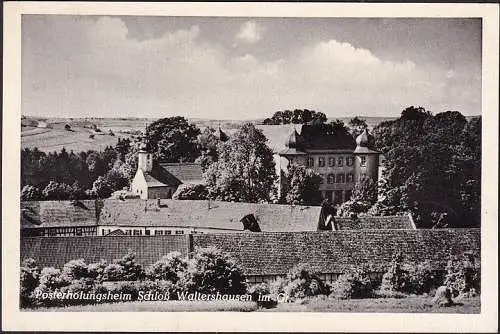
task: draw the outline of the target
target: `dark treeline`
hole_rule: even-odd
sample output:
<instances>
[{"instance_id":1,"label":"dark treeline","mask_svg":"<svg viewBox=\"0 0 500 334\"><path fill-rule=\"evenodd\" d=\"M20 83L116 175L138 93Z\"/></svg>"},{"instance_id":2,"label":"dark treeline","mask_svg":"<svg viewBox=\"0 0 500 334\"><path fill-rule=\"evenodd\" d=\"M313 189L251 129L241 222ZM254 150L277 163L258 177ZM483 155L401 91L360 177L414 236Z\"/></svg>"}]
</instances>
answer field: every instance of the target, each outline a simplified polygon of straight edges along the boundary
<instances>
[{"instance_id":1,"label":"dark treeline","mask_svg":"<svg viewBox=\"0 0 500 334\"><path fill-rule=\"evenodd\" d=\"M324 113L306 109L296 109L292 111L290 110L279 111L275 112L271 118L266 118L263 122L264 125L268 125L293 124L305 124L309 123L314 124L321 124L326 122L327 118Z\"/></svg>"},{"instance_id":2,"label":"dark treeline","mask_svg":"<svg viewBox=\"0 0 500 334\"><path fill-rule=\"evenodd\" d=\"M481 173L481 117L472 118L468 121L459 111L449 111L433 115L423 108L409 107L402 112L401 117L396 120L381 123L374 129L375 145L385 156L385 168L380 185L381 198L370 211L375 214L392 214L400 212L412 212L418 227L471 227L480 225Z\"/></svg>"}]
</instances>

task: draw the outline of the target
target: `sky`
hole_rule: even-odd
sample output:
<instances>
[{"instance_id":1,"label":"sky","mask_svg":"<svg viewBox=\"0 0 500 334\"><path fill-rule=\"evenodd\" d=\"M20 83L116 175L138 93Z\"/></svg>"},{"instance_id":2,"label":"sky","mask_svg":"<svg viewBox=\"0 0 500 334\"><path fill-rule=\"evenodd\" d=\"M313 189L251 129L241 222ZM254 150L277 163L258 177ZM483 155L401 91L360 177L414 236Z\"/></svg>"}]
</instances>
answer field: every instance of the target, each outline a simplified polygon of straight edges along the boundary
<instances>
[{"instance_id":1,"label":"sky","mask_svg":"<svg viewBox=\"0 0 500 334\"><path fill-rule=\"evenodd\" d=\"M310 109L325 113L329 117L370 116L397 117L407 105L421 106L435 113L456 109L465 115L481 115L481 19L421 18L417 19L373 18L289 18L101 16L22 15L22 115L60 117L167 117L177 115L193 118L226 119L253 119L271 116L275 111L289 109Z\"/></svg>"}]
</instances>

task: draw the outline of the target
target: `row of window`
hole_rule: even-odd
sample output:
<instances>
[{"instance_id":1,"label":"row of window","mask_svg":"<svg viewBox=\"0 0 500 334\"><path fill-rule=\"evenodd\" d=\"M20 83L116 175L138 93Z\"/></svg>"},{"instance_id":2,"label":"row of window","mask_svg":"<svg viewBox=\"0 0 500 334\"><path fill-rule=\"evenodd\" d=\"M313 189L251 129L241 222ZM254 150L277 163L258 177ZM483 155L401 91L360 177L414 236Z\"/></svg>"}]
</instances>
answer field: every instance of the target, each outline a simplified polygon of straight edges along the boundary
<instances>
[{"instance_id":1,"label":"row of window","mask_svg":"<svg viewBox=\"0 0 500 334\"><path fill-rule=\"evenodd\" d=\"M354 182L354 174L350 173L346 174L341 173L339 174L328 174L326 179L327 183L327 184L342 183L350 183ZM323 173L318 175L322 178L321 179L320 183L323 184L324 182L324 177Z\"/></svg>"},{"instance_id":2,"label":"row of window","mask_svg":"<svg viewBox=\"0 0 500 334\"><path fill-rule=\"evenodd\" d=\"M336 167L334 166L343 167L344 165L344 157L339 157L337 158L333 157L329 157L328 160L328 167ZM320 167L325 167L326 165L326 158L324 157L319 157L317 162L317 166ZM347 157L346 156L345 161L346 166L352 166L354 163L354 157ZM314 167L315 165L315 160L313 157L309 157L308 159L307 157L307 167ZM362 167L366 166L366 156L360 156L360 160L361 160L360 164Z\"/></svg>"},{"instance_id":3,"label":"row of window","mask_svg":"<svg viewBox=\"0 0 500 334\"><path fill-rule=\"evenodd\" d=\"M180 235L186 233L182 230L177 230L173 231L169 230L155 230L153 235L170 235L175 233L176 235ZM126 235L130 235L139 236L143 235L143 230L141 229L125 229L124 232ZM104 229L103 231L103 235L107 235L113 231L112 229ZM148 236L152 234L150 230L144 230L144 235Z\"/></svg>"},{"instance_id":4,"label":"row of window","mask_svg":"<svg viewBox=\"0 0 500 334\"><path fill-rule=\"evenodd\" d=\"M60 227L56 228L52 228L46 229L45 230L41 235L50 236L81 236L96 235L97 230L96 227Z\"/></svg>"}]
</instances>

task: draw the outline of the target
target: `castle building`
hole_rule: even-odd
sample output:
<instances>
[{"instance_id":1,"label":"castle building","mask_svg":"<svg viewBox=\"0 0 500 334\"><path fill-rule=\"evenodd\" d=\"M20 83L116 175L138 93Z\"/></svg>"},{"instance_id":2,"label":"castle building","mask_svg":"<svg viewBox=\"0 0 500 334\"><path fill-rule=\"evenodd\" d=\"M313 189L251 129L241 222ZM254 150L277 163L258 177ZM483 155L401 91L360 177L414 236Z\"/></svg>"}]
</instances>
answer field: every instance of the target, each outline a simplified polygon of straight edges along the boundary
<instances>
[{"instance_id":1,"label":"castle building","mask_svg":"<svg viewBox=\"0 0 500 334\"><path fill-rule=\"evenodd\" d=\"M286 188L286 178L288 166L293 163L305 166L317 172L321 178L320 190L323 197L335 204L343 203L351 197L354 186L364 178L370 178L377 183L379 175L379 160L380 152L373 149L373 138L366 129L355 139L348 132L325 125L301 125L299 133L294 125L285 143L285 148L278 153L277 166L279 170L280 188Z\"/></svg>"}]
</instances>

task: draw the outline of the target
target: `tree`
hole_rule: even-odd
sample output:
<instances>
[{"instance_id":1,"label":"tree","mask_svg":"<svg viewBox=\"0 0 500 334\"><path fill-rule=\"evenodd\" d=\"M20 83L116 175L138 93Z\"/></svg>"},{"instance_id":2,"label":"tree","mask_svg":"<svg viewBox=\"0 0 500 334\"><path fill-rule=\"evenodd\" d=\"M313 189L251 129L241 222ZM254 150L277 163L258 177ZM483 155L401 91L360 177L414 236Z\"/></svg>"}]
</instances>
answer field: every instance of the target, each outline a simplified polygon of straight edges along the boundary
<instances>
[{"instance_id":1,"label":"tree","mask_svg":"<svg viewBox=\"0 0 500 334\"><path fill-rule=\"evenodd\" d=\"M72 188L68 185L63 183L59 183L54 181L50 181L50 183L46 186L42 192L43 196L48 200L65 200L69 199L71 194L72 194Z\"/></svg>"},{"instance_id":2,"label":"tree","mask_svg":"<svg viewBox=\"0 0 500 334\"><path fill-rule=\"evenodd\" d=\"M202 184L181 184L172 196L172 199L181 200L203 200L207 199L208 193L206 186Z\"/></svg>"},{"instance_id":3,"label":"tree","mask_svg":"<svg viewBox=\"0 0 500 334\"><path fill-rule=\"evenodd\" d=\"M434 115L423 108L412 106L403 110L400 118L379 124L373 131L376 149L382 152L385 156L384 170L380 190L380 200L370 209L370 213L388 214L409 212L413 214L417 227L465 227L480 226L480 197L481 141L480 118L468 120L457 111L448 111Z\"/></svg>"},{"instance_id":4,"label":"tree","mask_svg":"<svg viewBox=\"0 0 500 334\"><path fill-rule=\"evenodd\" d=\"M206 183L210 198L226 201L247 202L266 202L270 200L274 192L276 176L273 154L266 144L267 140L261 130L256 129L254 125L247 123L242 126L227 142L221 143L218 147L218 152L219 160L210 165L204 174L204 178Z\"/></svg>"},{"instance_id":5,"label":"tree","mask_svg":"<svg viewBox=\"0 0 500 334\"><path fill-rule=\"evenodd\" d=\"M201 165L203 171L205 171L211 163L218 160L217 147L220 141L215 134L216 130L210 127L206 127L203 131L198 137L198 146L200 150L200 156L194 161Z\"/></svg>"},{"instance_id":6,"label":"tree","mask_svg":"<svg viewBox=\"0 0 500 334\"><path fill-rule=\"evenodd\" d=\"M183 117L177 116L173 117L160 119L148 125L146 132L146 136L148 140L148 148L156 157L159 161L170 162L193 162L200 154L197 141L200 131L195 125L190 123Z\"/></svg>"},{"instance_id":7,"label":"tree","mask_svg":"<svg viewBox=\"0 0 500 334\"><path fill-rule=\"evenodd\" d=\"M21 200L30 201L34 200L38 200L41 198L41 194L40 190L36 187L29 185L25 185L22 190L21 193Z\"/></svg>"},{"instance_id":8,"label":"tree","mask_svg":"<svg viewBox=\"0 0 500 334\"><path fill-rule=\"evenodd\" d=\"M350 120L348 124L349 130L352 136L355 138L361 134L364 130L368 128L368 126L365 119L361 119L356 116Z\"/></svg>"},{"instance_id":9,"label":"tree","mask_svg":"<svg viewBox=\"0 0 500 334\"><path fill-rule=\"evenodd\" d=\"M289 123L297 124L306 124L310 123L315 124L321 124L326 123L327 119L326 115L324 113L306 109L296 109L292 111L290 110L279 111L275 112L271 118L266 118L263 123L267 125L291 124Z\"/></svg>"},{"instance_id":10,"label":"tree","mask_svg":"<svg viewBox=\"0 0 500 334\"><path fill-rule=\"evenodd\" d=\"M287 185L285 199L286 203L296 205L320 205L322 198L319 188L321 180L320 175L311 169L306 169L304 166L291 163L288 168Z\"/></svg>"},{"instance_id":11,"label":"tree","mask_svg":"<svg viewBox=\"0 0 500 334\"><path fill-rule=\"evenodd\" d=\"M189 291L197 291L201 293L213 294L218 292L221 294L244 294L246 291L246 284L242 269L232 257L213 247L207 248L198 248L194 253L192 259L190 259L185 275L181 278L183 286Z\"/></svg>"},{"instance_id":12,"label":"tree","mask_svg":"<svg viewBox=\"0 0 500 334\"><path fill-rule=\"evenodd\" d=\"M94 183L93 182L92 192L99 198L108 198L112 193L114 189L113 189L111 185L105 177L101 176L100 175Z\"/></svg>"}]
</instances>

